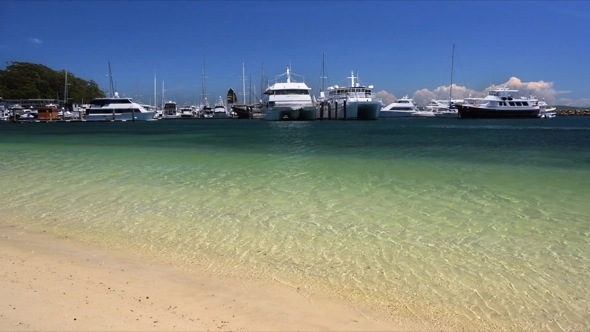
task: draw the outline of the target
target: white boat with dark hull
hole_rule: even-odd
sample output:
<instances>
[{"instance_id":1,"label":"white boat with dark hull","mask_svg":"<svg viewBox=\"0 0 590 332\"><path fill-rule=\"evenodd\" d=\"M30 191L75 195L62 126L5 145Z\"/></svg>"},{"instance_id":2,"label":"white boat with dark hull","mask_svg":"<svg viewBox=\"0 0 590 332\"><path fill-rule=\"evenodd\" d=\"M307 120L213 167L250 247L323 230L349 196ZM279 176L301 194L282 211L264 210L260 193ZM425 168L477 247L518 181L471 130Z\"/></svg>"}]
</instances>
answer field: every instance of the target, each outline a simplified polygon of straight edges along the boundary
<instances>
[{"instance_id":1,"label":"white boat with dark hull","mask_svg":"<svg viewBox=\"0 0 590 332\"><path fill-rule=\"evenodd\" d=\"M285 71L287 72L277 77L274 84L267 88L262 97L262 106L261 104L262 119L272 121L289 120L315 120L316 116L317 105L310 92L312 90L303 82L294 82L291 77L292 74L289 67ZM285 77L287 82L278 82Z\"/></svg>"},{"instance_id":2,"label":"white boat with dark hull","mask_svg":"<svg viewBox=\"0 0 590 332\"><path fill-rule=\"evenodd\" d=\"M477 104L460 103L456 104L460 118L523 118L540 118L540 107L535 99L524 97L517 97L518 90L513 90L505 87L489 91L486 97L479 100Z\"/></svg>"},{"instance_id":3,"label":"white boat with dark hull","mask_svg":"<svg viewBox=\"0 0 590 332\"><path fill-rule=\"evenodd\" d=\"M155 111L146 109L145 107L135 102L133 102L131 98L120 98L116 92L114 98L97 98L91 99L89 107L87 108L84 116L84 120L89 121L146 121L155 120Z\"/></svg>"},{"instance_id":4,"label":"white boat with dark hull","mask_svg":"<svg viewBox=\"0 0 590 332\"><path fill-rule=\"evenodd\" d=\"M351 84L342 88L337 85L328 87L327 90L320 93L320 100L323 107L319 111L330 112L334 112L336 119L371 120L375 120L379 118L382 107L382 102L375 100L375 95L372 91L373 85L365 86L358 83L358 77L355 77L353 72L350 73Z\"/></svg>"},{"instance_id":5,"label":"white boat with dark hull","mask_svg":"<svg viewBox=\"0 0 590 332\"><path fill-rule=\"evenodd\" d=\"M414 116L419 110L415 104L412 99L407 96L405 96L396 101L387 105L381 109L380 116L381 118L402 117L407 117Z\"/></svg>"}]
</instances>

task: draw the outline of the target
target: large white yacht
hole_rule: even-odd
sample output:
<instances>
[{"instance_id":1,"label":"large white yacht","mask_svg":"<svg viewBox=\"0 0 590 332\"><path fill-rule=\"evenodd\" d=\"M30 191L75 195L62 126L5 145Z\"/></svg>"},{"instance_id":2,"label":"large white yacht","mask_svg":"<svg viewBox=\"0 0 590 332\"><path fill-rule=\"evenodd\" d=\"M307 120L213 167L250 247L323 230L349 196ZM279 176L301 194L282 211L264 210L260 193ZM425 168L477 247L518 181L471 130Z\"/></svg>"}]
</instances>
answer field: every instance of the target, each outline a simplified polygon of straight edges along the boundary
<instances>
[{"instance_id":1,"label":"large white yacht","mask_svg":"<svg viewBox=\"0 0 590 332\"><path fill-rule=\"evenodd\" d=\"M341 87L337 85L328 87L326 91L320 92L320 102L323 107L320 107L320 118L328 112L333 113L335 119L377 120L379 116L382 107L382 103L374 99L375 95L372 91L373 85L365 86L358 84L358 77L355 77L353 72L351 72L351 83L349 86ZM321 114L322 110L324 114Z\"/></svg>"},{"instance_id":2,"label":"large white yacht","mask_svg":"<svg viewBox=\"0 0 590 332\"><path fill-rule=\"evenodd\" d=\"M119 97L117 92L113 98L97 98L91 99L90 104L85 113L84 120L89 121L142 121L155 120L155 111L147 109L141 105L135 102L130 98Z\"/></svg>"},{"instance_id":3,"label":"large white yacht","mask_svg":"<svg viewBox=\"0 0 590 332\"><path fill-rule=\"evenodd\" d=\"M460 118L539 118L540 108L535 98L517 97L518 90L514 90L504 87L489 91L486 97L478 100L477 104L463 103L456 104Z\"/></svg>"},{"instance_id":4,"label":"large white yacht","mask_svg":"<svg viewBox=\"0 0 590 332\"><path fill-rule=\"evenodd\" d=\"M274 84L267 88L262 97L262 102L261 109L263 119L272 121L287 120L314 120L316 117L317 106L310 92L312 90L303 82L295 82L290 75L293 75L288 66L285 73L278 76ZM286 78L286 82L280 82L278 81Z\"/></svg>"},{"instance_id":5,"label":"large white yacht","mask_svg":"<svg viewBox=\"0 0 590 332\"><path fill-rule=\"evenodd\" d=\"M380 116L381 118L400 117L407 117L414 116L417 111L419 110L413 100L406 95L402 98L401 98L394 102L387 105L381 109Z\"/></svg>"}]
</instances>

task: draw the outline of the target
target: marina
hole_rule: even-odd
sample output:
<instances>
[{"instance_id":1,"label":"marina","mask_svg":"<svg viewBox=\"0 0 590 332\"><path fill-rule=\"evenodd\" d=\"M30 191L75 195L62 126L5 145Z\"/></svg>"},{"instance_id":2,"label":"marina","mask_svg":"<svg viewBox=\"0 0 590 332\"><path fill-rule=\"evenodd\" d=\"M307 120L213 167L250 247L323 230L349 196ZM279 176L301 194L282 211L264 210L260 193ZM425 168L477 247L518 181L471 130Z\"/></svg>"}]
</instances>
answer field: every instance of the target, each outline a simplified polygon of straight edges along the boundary
<instances>
[{"instance_id":1,"label":"marina","mask_svg":"<svg viewBox=\"0 0 590 332\"><path fill-rule=\"evenodd\" d=\"M184 1L177 2L11 1L4 3L0 85L0 331L250 331L590 332L590 78L588 31L590 2L400 1Z\"/></svg>"}]
</instances>

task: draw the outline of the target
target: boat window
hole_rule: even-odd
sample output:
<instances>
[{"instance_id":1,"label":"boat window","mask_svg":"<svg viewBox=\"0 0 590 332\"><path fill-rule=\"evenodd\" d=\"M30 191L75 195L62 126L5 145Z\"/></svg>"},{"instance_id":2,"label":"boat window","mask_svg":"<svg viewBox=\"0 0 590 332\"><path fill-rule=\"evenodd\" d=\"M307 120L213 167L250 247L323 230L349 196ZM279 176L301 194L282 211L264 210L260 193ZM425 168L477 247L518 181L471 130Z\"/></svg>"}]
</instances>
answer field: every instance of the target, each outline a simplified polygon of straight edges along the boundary
<instances>
[{"instance_id":1,"label":"boat window","mask_svg":"<svg viewBox=\"0 0 590 332\"><path fill-rule=\"evenodd\" d=\"M274 93L276 95L308 95L309 93L309 91L308 90L298 89L288 89L286 90L275 90Z\"/></svg>"},{"instance_id":2,"label":"boat window","mask_svg":"<svg viewBox=\"0 0 590 332\"><path fill-rule=\"evenodd\" d=\"M515 106L515 102L509 102L510 107L511 106Z\"/></svg>"}]
</instances>

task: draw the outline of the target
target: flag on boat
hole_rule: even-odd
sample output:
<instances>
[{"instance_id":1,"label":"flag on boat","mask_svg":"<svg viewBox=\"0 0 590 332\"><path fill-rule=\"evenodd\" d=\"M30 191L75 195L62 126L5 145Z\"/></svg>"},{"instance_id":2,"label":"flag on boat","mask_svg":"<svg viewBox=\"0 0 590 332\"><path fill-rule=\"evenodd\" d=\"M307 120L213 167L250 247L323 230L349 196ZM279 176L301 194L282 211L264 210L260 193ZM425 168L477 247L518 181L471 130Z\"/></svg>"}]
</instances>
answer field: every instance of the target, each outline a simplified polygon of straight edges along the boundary
<instances>
[{"instance_id":1,"label":"flag on boat","mask_svg":"<svg viewBox=\"0 0 590 332\"><path fill-rule=\"evenodd\" d=\"M234 104L238 102L238 99L236 94L233 89L230 88L227 94L227 103L230 104Z\"/></svg>"}]
</instances>

